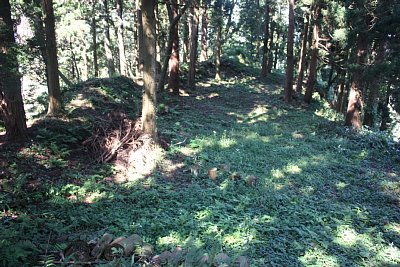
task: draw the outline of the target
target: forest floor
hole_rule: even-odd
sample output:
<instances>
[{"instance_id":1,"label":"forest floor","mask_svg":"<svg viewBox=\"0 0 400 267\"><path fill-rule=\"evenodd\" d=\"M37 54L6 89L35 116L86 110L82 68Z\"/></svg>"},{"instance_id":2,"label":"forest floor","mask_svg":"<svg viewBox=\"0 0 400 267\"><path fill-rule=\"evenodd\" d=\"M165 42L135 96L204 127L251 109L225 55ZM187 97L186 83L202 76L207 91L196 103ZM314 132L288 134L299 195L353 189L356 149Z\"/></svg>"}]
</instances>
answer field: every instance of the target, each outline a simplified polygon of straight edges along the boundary
<instances>
[{"instance_id":1,"label":"forest floor","mask_svg":"<svg viewBox=\"0 0 400 267\"><path fill-rule=\"evenodd\" d=\"M79 101L68 108L64 119L40 119L31 127L31 141L17 144L0 143L0 166L0 266L42 266L61 265L59 253L75 240L88 241L108 233L118 236L140 235L144 241L154 246L154 254L179 247L206 252L211 256L224 251L232 260L241 255L248 257L252 266L400 266L400 167L394 144L372 130L355 134L342 126L339 115L335 114L320 100L307 107L296 100L291 106L282 101L281 76L274 75L263 81L248 75L228 75L220 84L206 78L200 82L195 90L183 92L181 97L174 97L164 93L160 95L158 125L161 138L167 150L159 150L143 172L121 171L119 162L100 163L95 161L100 152L81 144L92 137L94 121L106 120L115 109L133 109L125 115L133 120L138 116L141 90L124 79L89 83L68 92L70 102ZM129 259L117 258L110 262L99 260L93 262L100 266L137 266ZM88 94L84 94L86 87L98 88ZM189 261L192 254L188 253L184 260Z\"/></svg>"}]
</instances>

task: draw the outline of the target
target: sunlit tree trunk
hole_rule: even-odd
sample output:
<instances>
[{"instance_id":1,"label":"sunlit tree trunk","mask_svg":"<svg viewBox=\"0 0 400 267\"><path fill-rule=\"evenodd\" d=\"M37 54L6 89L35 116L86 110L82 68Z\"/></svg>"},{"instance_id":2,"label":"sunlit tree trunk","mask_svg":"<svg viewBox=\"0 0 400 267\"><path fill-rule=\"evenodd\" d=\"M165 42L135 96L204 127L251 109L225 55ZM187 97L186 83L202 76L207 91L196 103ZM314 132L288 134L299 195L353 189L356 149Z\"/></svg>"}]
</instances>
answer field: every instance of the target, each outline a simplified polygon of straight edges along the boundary
<instances>
[{"instance_id":1,"label":"sunlit tree trunk","mask_svg":"<svg viewBox=\"0 0 400 267\"><path fill-rule=\"evenodd\" d=\"M296 86L296 91L300 93L302 90L304 75L305 64L306 60L307 42L308 38L309 26L310 25L309 20L309 15L305 15L305 19L304 28L302 39L300 56L298 66L298 74Z\"/></svg>"},{"instance_id":2,"label":"sunlit tree trunk","mask_svg":"<svg viewBox=\"0 0 400 267\"><path fill-rule=\"evenodd\" d=\"M150 135L157 142L156 113L156 27L155 10L156 0L147 0L142 2L142 17L144 38L143 61L144 59L143 70L143 85L144 89L142 109L142 129L144 133Z\"/></svg>"},{"instance_id":3,"label":"sunlit tree trunk","mask_svg":"<svg viewBox=\"0 0 400 267\"><path fill-rule=\"evenodd\" d=\"M4 122L6 130L6 138L9 140L16 140L25 138L27 129L26 120L22 97L20 75L18 69L18 63L15 49L15 40L13 28L13 22L11 18L11 8L8 0L0 0L0 63L0 115Z\"/></svg>"},{"instance_id":4,"label":"sunlit tree trunk","mask_svg":"<svg viewBox=\"0 0 400 267\"><path fill-rule=\"evenodd\" d=\"M115 70L114 59L112 53L111 47L110 28L110 17L108 5L108 0L104 0L103 2L105 11L105 15L104 36L104 47L107 65L108 73L109 77L111 77L115 75Z\"/></svg>"},{"instance_id":5,"label":"sunlit tree trunk","mask_svg":"<svg viewBox=\"0 0 400 267\"><path fill-rule=\"evenodd\" d=\"M49 99L48 110L47 115L56 115L61 112L61 98L60 85L58 73L58 68L57 49L55 29L55 22L53 6L53 0L42 0L42 6L44 14L45 31L46 41L46 47L48 63L47 75L48 81L48 93Z\"/></svg>"},{"instance_id":6,"label":"sunlit tree trunk","mask_svg":"<svg viewBox=\"0 0 400 267\"><path fill-rule=\"evenodd\" d=\"M192 3L191 10L192 24L191 22L192 29L191 27L190 50L190 61L189 65L188 84L189 87L194 87L195 85L195 81L196 65L197 59L198 37L199 15L198 0L193 0Z\"/></svg>"},{"instance_id":7,"label":"sunlit tree trunk","mask_svg":"<svg viewBox=\"0 0 400 267\"><path fill-rule=\"evenodd\" d=\"M361 120L361 115L363 103L362 88L361 89L363 68L367 51L367 36L365 32L359 32L357 39L357 68L353 73L349 99L346 116L345 123L346 126L352 126L354 130L358 130L362 127Z\"/></svg>"},{"instance_id":8,"label":"sunlit tree trunk","mask_svg":"<svg viewBox=\"0 0 400 267\"><path fill-rule=\"evenodd\" d=\"M307 81L306 90L304 98L305 103L309 103L311 102L317 75L318 56L319 36L319 18L321 10L319 5L318 7L318 4L315 8L313 22L314 22L313 27L313 36L311 49L310 54L309 72Z\"/></svg>"},{"instance_id":9,"label":"sunlit tree trunk","mask_svg":"<svg viewBox=\"0 0 400 267\"><path fill-rule=\"evenodd\" d=\"M261 77L266 77L268 72L267 70L268 58L268 49L269 31L270 11L270 9L268 1L267 0L265 4L264 23L264 30L263 47L262 60L262 64Z\"/></svg>"},{"instance_id":10,"label":"sunlit tree trunk","mask_svg":"<svg viewBox=\"0 0 400 267\"><path fill-rule=\"evenodd\" d=\"M124 38L124 33L123 12L123 0L117 0L116 2L116 6L118 17L118 26L117 33L118 45L119 57L120 75L127 76L127 65L125 53Z\"/></svg>"},{"instance_id":11,"label":"sunlit tree trunk","mask_svg":"<svg viewBox=\"0 0 400 267\"><path fill-rule=\"evenodd\" d=\"M203 0L203 4L202 23L201 32L202 36L201 37L201 45L200 62L203 62L207 60L207 43L208 17L207 12L208 8L207 3L208 5L207 0Z\"/></svg>"},{"instance_id":12,"label":"sunlit tree trunk","mask_svg":"<svg viewBox=\"0 0 400 267\"><path fill-rule=\"evenodd\" d=\"M294 0L288 0L289 8L289 22L288 26L287 55L286 79L285 91L284 95L284 99L287 103L292 101L293 83L294 68L293 55L294 32L294 22L295 24L294 15Z\"/></svg>"},{"instance_id":13,"label":"sunlit tree trunk","mask_svg":"<svg viewBox=\"0 0 400 267\"><path fill-rule=\"evenodd\" d=\"M97 12L96 8L97 0L93 0L92 5L92 29L92 33L93 51L93 57L94 71L94 75L95 77L99 77L99 71L98 56L97 51L98 47L97 42L97 27L96 12ZM87 56L86 59L87 61Z\"/></svg>"}]
</instances>

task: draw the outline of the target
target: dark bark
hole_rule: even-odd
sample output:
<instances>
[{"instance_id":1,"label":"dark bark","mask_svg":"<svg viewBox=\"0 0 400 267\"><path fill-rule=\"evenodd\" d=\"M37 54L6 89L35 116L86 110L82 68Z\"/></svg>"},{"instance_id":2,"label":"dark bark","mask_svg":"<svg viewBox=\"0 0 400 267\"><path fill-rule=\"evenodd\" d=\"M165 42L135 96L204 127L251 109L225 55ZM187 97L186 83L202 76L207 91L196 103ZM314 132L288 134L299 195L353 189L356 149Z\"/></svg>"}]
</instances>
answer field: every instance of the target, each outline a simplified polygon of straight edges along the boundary
<instances>
[{"instance_id":1,"label":"dark bark","mask_svg":"<svg viewBox=\"0 0 400 267\"><path fill-rule=\"evenodd\" d=\"M97 27L96 12L96 8L97 0L93 0L92 5L92 30L91 28L92 32L93 52L93 57L94 71L94 75L95 77L99 77L99 73L98 56L97 51L98 47L97 42Z\"/></svg>"},{"instance_id":2,"label":"dark bark","mask_svg":"<svg viewBox=\"0 0 400 267\"><path fill-rule=\"evenodd\" d=\"M110 27L110 17L108 5L108 0L104 0L103 2L105 11L105 17L104 38L104 46L106 58L108 73L109 77L111 77L115 75L115 69L114 60L111 49Z\"/></svg>"},{"instance_id":3,"label":"dark bark","mask_svg":"<svg viewBox=\"0 0 400 267\"><path fill-rule=\"evenodd\" d=\"M191 14L192 20L191 24L192 28L191 27L190 49L189 69L188 80L188 86L193 88L195 85L196 65L197 59L198 37L199 15L198 0L194 0L192 1L191 10Z\"/></svg>"},{"instance_id":4,"label":"dark bark","mask_svg":"<svg viewBox=\"0 0 400 267\"><path fill-rule=\"evenodd\" d=\"M367 42L367 37L366 32L359 32L357 39L357 67L353 74L347 110L345 121L345 126L352 126L354 130L358 130L362 127L361 120L361 115L363 104L362 86L362 82L363 64L364 66L366 56L368 43Z\"/></svg>"},{"instance_id":5,"label":"dark bark","mask_svg":"<svg viewBox=\"0 0 400 267\"><path fill-rule=\"evenodd\" d=\"M344 79L342 79L339 84L338 89L337 95L336 110L339 113L341 113L343 109L343 105L345 92L345 83Z\"/></svg>"},{"instance_id":6,"label":"dark bark","mask_svg":"<svg viewBox=\"0 0 400 267\"><path fill-rule=\"evenodd\" d=\"M321 8L317 5L314 12L313 17L313 35L311 49L310 54L309 73L307 81L306 90L304 98L304 102L309 103L307 104L311 103L313 93L317 76L318 57L319 41L319 17L321 13Z\"/></svg>"},{"instance_id":7,"label":"dark bark","mask_svg":"<svg viewBox=\"0 0 400 267\"><path fill-rule=\"evenodd\" d=\"M142 131L152 137L153 140L157 142L156 111L156 19L154 14L156 2L155 0L147 0L142 2L142 15L144 39L143 60L144 58L143 75L143 85L144 89L142 111Z\"/></svg>"},{"instance_id":8,"label":"dark bark","mask_svg":"<svg viewBox=\"0 0 400 267\"><path fill-rule=\"evenodd\" d=\"M61 95L59 78L58 73L59 65L58 67L57 49L55 29L55 20L52 0L42 0L42 6L44 14L45 31L46 41L46 49L48 62L47 63L48 93L49 99L48 110L47 115L56 115L61 112Z\"/></svg>"},{"instance_id":9,"label":"dark bark","mask_svg":"<svg viewBox=\"0 0 400 267\"><path fill-rule=\"evenodd\" d=\"M284 99L287 102L292 102L293 84L294 67L293 56L294 32L294 0L288 0L289 6L289 18L287 48L287 58L286 79L286 84L285 88Z\"/></svg>"},{"instance_id":10,"label":"dark bark","mask_svg":"<svg viewBox=\"0 0 400 267\"><path fill-rule=\"evenodd\" d=\"M222 80L221 75L221 67L220 69L221 64L221 60L222 40L222 25L223 21L222 14L222 2L221 0L217 0L215 4L215 12L217 17L216 20L216 24L215 26L216 30L215 51L215 70L216 74L215 75L215 79L216 81L220 81Z\"/></svg>"},{"instance_id":11,"label":"dark bark","mask_svg":"<svg viewBox=\"0 0 400 267\"><path fill-rule=\"evenodd\" d=\"M201 39L201 46L200 61L202 62L207 60L207 37L208 21L207 8L208 10L207 1L208 0L203 0L203 6L202 21L201 34L202 32Z\"/></svg>"},{"instance_id":12,"label":"dark bark","mask_svg":"<svg viewBox=\"0 0 400 267\"><path fill-rule=\"evenodd\" d=\"M260 43L261 27L261 23L259 23L257 28L256 37L256 48L255 46L256 53L255 58L258 63L260 51ZM255 0L256 12L256 21L259 22L260 20L261 15L260 8L260 0Z\"/></svg>"},{"instance_id":13,"label":"dark bark","mask_svg":"<svg viewBox=\"0 0 400 267\"><path fill-rule=\"evenodd\" d=\"M182 58L184 63L188 62L189 48L189 38L190 40L189 31L189 25L190 21L187 15L184 15L183 22L182 27L183 25L183 51Z\"/></svg>"},{"instance_id":14,"label":"dark bark","mask_svg":"<svg viewBox=\"0 0 400 267\"><path fill-rule=\"evenodd\" d=\"M270 12L270 8L268 3L267 0L265 4L264 21L264 30L263 47L262 60L262 64L261 77L266 77L268 72L267 68L268 62L268 50L269 30Z\"/></svg>"},{"instance_id":15,"label":"dark bark","mask_svg":"<svg viewBox=\"0 0 400 267\"><path fill-rule=\"evenodd\" d=\"M26 124L26 120L22 97L20 75L18 69L18 63L15 49L16 45L13 28L13 22L11 18L11 8L8 0L0 0L0 80L0 115L4 122L6 130L6 139L12 141L26 138L26 132L27 128Z\"/></svg>"},{"instance_id":16,"label":"dark bark","mask_svg":"<svg viewBox=\"0 0 400 267\"><path fill-rule=\"evenodd\" d=\"M309 20L310 20L309 15L306 15L305 18L304 28L302 40L300 56L298 66L298 74L296 86L296 91L300 93L302 92L303 81L304 77L305 64L306 60L307 42L308 38L309 26L310 25Z\"/></svg>"}]
</instances>

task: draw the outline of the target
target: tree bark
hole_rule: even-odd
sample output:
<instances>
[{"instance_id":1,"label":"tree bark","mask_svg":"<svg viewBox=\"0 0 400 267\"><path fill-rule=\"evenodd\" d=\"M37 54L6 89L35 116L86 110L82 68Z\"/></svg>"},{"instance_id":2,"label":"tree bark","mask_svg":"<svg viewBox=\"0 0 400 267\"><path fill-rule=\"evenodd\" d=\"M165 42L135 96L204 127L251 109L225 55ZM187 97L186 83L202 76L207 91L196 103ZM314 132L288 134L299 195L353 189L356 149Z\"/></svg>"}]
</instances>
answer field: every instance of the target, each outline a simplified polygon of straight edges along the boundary
<instances>
[{"instance_id":1,"label":"tree bark","mask_svg":"<svg viewBox=\"0 0 400 267\"><path fill-rule=\"evenodd\" d=\"M189 46L189 38L190 40L189 31L189 19L187 15L185 15L183 19L183 52L182 56L183 60L184 63L188 62Z\"/></svg>"},{"instance_id":2,"label":"tree bark","mask_svg":"<svg viewBox=\"0 0 400 267\"><path fill-rule=\"evenodd\" d=\"M341 80L339 84L338 91L338 95L336 105L336 111L339 113L341 113L343 108L344 97L345 93L345 83L344 79L345 78L341 79Z\"/></svg>"},{"instance_id":3,"label":"tree bark","mask_svg":"<svg viewBox=\"0 0 400 267\"><path fill-rule=\"evenodd\" d=\"M11 8L9 0L0 0L0 83L0 115L4 122L6 130L6 139L12 141L26 138L27 132L26 120L22 97L20 76L18 68L18 63L15 49L15 40L13 28L13 22L11 16Z\"/></svg>"},{"instance_id":4,"label":"tree bark","mask_svg":"<svg viewBox=\"0 0 400 267\"><path fill-rule=\"evenodd\" d=\"M118 45L120 69L120 75L125 76L127 76L127 65L125 53L124 38L124 32L123 11L123 0L117 0L116 2L116 6L118 17L118 26L117 33Z\"/></svg>"},{"instance_id":5,"label":"tree bark","mask_svg":"<svg viewBox=\"0 0 400 267\"><path fill-rule=\"evenodd\" d=\"M155 10L156 0L147 0L142 2L142 15L144 38L144 44L143 57L144 61L143 72L143 86L144 88L142 114L142 131L152 137L153 140L157 142L156 111L156 21L154 12Z\"/></svg>"},{"instance_id":6,"label":"tree bark","mask_svg":"<svg viewBox=\"0 0 400 267\"><path fill-rule=\"evenodd\" d=\"M137 51L138 49L137 56L137 68L136 75L139 76L139 75L143 70L143 55L144 45L143 41L144 37L143 28L142 14L141 5L141 0L136 0L136 9L137 19L136 23L137 33Z\"/></svg>"},{"instance_id":7,"label":"tree bark","mask_svg":"<svg viewBox=\"0 0 400 267\"><path fill-rule=\"evenodd\" d=\"M370 89L366 104L366 109L365 111L363 124L369 126L369 127L373 127L374 123L374 111L378 94L378 87L377 85L378 81L378 77L374 77L371 82L370 87ZM376 52L376 58L374 63L375 67L377 65L383 64L382 63L384 59L384 53L385 39L384 41L383 39L378 41Z\"/></svg>"},{"instance_id":8,"label":"tree bark","mask_svg":"<svg viewBox=\"0 0 400 267\"><path fill-rule=\"evenodd\" d=\"M94 71L94 75L95 77L99 77L99 70L98 59L97 48L98 50L97 41L97 27L96 12L97 12L96 8L97 0L93 0L92 5L92 30L91 28L92 32L93 52L93 57Z\"/></svg>"},{"instance_id":9,"label":"tree bark","mask_svg":"<svg viewBox=\"0 0 400 267\"><path fill-rule=\"evenodd\" d=\"M52 116L57 114L61 112L61 95L59 78L58 73L58 65L57 50L55 28L55 20L52 0L42 0L42 6L44 14L45 31L46 39L46 47L48 63L48 67L47 71L48 77L48 93L49 99L48 110L47 114Z\"/></svg>"},{"instance_id":10,"label":"tree bark","mask_svg":"<svg viewBox=\"0 0 400 267\"><path fill-rule=\"evenodd\" d=\"M203 6L202 21L201 34L202 32L201 41L201 45L200 62L202 62L206 61L208 57L207 54L207 37L208 21L208 17L207 12L208 8L207 4L207 0L203 0Z\"/></svg>"},{"instance_id":11,"label":"tree bark","mask_svg":"<svg viewBox=\"0 0 400 267\"><path fill-rule=\"evenodd\" d=\"M188 80L188 86L193 88L195 85L196 65L197 59L198 37L199 15L198 0L193 0L192 3L191 7L192 23L191 36L190 41L191 39L190 48L190 58Z\"/></svg>"},{"instance_id":12,"label":"tree bark","mask_svg":"<svg viewBox=\"0 0 400 267\"><path fill-rule=\"evenodd\" d=\"M268 49L269 31L270 11L270 9L268 1L267 0L265 4L264 27L264 32L263 45L262 64L261 77L263 78L267 76L268 70L267 71L268 65Z\"/></svg>"},{"instance_id":13,"label":"tree bark","mask_svg":"<svg viewBox=\"0 0 400 267\"><path fill-rule=\"evenodd\" d=\"M110 17L108 5L108 0L103 0L105 14L104 41L104 46L106 58L108 73L109 77L111 77L115 75L115 68L114 61L111 48L110 27Z\"/></svg>"},{"instance_id":14,"label":"tree bark","mask_svg":"<svg viewBox=\"0 0 400 267\"><path fill-rule=\"evenodd\" d=\"M215 25L217 36L216 35L215 46L215 72L216 70L215 79L216 81L220 81L222 80L221 75L221 60L222 40L222 25L223 21L222 14L222 2L221 0L217 0L215 4L215 12L217 17L216 20L216 25Z\"/></svg>"},{"instance_id":15,"label":"tree bark","mask_svg":"<svg viewBox=\"0 0 400 267\"><path fill-rule=\"evenodd\" d=\"M319 17L321 13L321 8L317 5L315 8L313 22L313 36L311 50L310 55L309 72L304 100L307 104L311 103L312 97L312 93L313 95L315 85L317 73L318 60L319 38Z\"/></svg>"},{"instance_id":16,"label":"tree bark","mask_svg":"<svg viewBox=\"0 0 400 267\"><path fill-rule=\"evenodd\" d=\"M260 43L261 27L261 23L259 23L256 32L256 46L255 48L256 52L255 59L257 63L259 59L260 49ZM259 0L255 0L256 12L256 21L259 22L261 21L260 16L261 18L260 6L260 2Z\"/></svg>"},{"instance_id":17,"label":"tree bark","mask_svg":"<svg viewBox=\"0 0 400 267\"><path fill-rule=\"evenodd\" d=\"M367 36L365 32L359 32L357 39L357 68L353 74L348 105L347 110L345 122L345 126L352 126L354 130L359 130L362 126L361 119L361 115L363 104L362 87L361 89L363 68L367 51Z\"/></svg>"},{"instance_id":18,"label":"tree bark","mask_svg":"<svg viewBox=\"0 0 400 267\"><path fill-rule=\"evenodd\" d=\"M301 51L298 66L298 76L296 86L296 91L300 93L302 92L304 73L306 58L307 44L309 27L310 23L309 22L310 18L308 14L305 17L304 29L301 47Z\"/></svg>"},{"instance_id":19,"label":"tree bark","mask_svg":"<svg viewBox=\"0 0 400 267\"><path fill-rule=\"evenodd\" d=\"M293 57L294 33L294 22L295 24L294 15L294 0L288 0L289 6L289 21L288 30L287 51L287 57L286 78L286 84L285 88L284 99L287 103L292 101L293 85L294 66Z\"/></svg>"},{"instance_id":20,"label":"tree bark","mask_svg":"<svg viewBox=\"0 0 400 267\"><path fill-rule=\"evenodd\" d=\"M269 36L270 34L269 46L269 50L267 64L267 73L271 73L273 65L273 61L274 57L273 55L274 41L274 37L273 39L275 28L275 22L272 20L271 19L270 25L270 29ZM274 7L273 9L272 7L270 17L272 17L275 11Z\"/></svg>"}]
</instances>

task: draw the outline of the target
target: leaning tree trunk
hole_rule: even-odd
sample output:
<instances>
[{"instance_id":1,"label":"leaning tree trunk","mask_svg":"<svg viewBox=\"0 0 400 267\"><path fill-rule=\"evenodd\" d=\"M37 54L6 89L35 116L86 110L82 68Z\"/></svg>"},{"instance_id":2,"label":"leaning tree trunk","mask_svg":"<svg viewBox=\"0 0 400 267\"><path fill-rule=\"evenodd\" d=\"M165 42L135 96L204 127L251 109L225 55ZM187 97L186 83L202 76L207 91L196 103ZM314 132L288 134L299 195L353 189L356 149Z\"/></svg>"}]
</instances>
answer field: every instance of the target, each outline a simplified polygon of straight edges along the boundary
<instances>
[{"instance_id":1,"label":"leaning tree trunk","mask_svg":"<svg viewBox=\"0 0 400 267\"><path fill-rule=\"evenodd\" d=\"M17 58L15 49L15 40L13 28L13 22L11 18L11 9L9 0L0 0L0 82L0 116L4 122L6 130L6 140L18 140L26 137L26 120L21 90L21 84Z\"/></svg>"},{"instance_id":2,"label":"leaning tree trunk","mask_svg":"<svg viewBox=\"0 0 400 267\"><path fill-rule=\"evenodd\" d=\"M319 18L321 10L319 6L316 6L315 9L313 21L314 21L313 30L313 36L311 50L310 55L310 59L309 72L304 100L307 104L311 103L313 93L315 85L317 73L318 59L319 34Z\"/></svg>"},{"instance_id":3,"label":"leaning tree trunk","mask_svg":"<svg viewBox=\"0 0 400 267\"><path fill-rule=\"evenodd\" d=\"M305 18L303 37L301 47L301 51L298 66L298 74L296 86L296 91L300 93L302 92L303 81L304 77L304 73L306 57L307 45L309 26L309 15L306 15Z\"/></svg>"},{"instance_id":4,"label":"leaning tree trunk","mask_svg":"<svg viewBox=\"0 0 400 267\"><path fill-rule=\"evenodd\" d=\"M202 19L201 34L202 32L201 41L201 46L200 61L203 62L207 60L207 35L208 21L207 8L208 10L207 4L207 0L203 0L203 8Z\"/></svg>"},{"instance_id":5,"label":"leaning tree trunk","mask_svg":"<svg viewBox=\"0 0 400 267\"><path fill-rule=\"evenodd\" d=\"M357 39L357 68L353 74L347 110L345 121L345 126L352 126L354 130L359 130L362 126L361 119L361 115L363 103L362 88L361 89L363 67L365 60L367 48L367 36L365 32L359 32Z\"/></svg>"},{"instance_id":6,"label":"leaning tree trunk","mask_svg":"<svg viewBox=\"0 0 400 267\"><path fill-rule=\"evenodd\" d=\"M157 141L156 114L156 21L154 12L155 10L156 0L145 0L142 4L142 15L144 39L144 43L143 58L144 62L143 69L143 85L144 89L142 111L142 129L144 133L150 135L154 141Z\"/></svg>"},{"instance_id":7,"label":"leaning tree trunk","mask_svg":"<svg viewBox=\"0 0 400 267\"><path fill-rule=\"evenodd\" d=\"M61 95L59 77L58 73L59 65L58 67L57 50L55 28L55 20L53 6L53 0L42 0L42 6L45 17L44 18L45 27L46 45L47 56L48 62L47 66L48 66L47 72L48 76L48 95L49 99L48 110L47 115L56 115L61 112Z\"/></svg>"},{"instance_id":8,"label":"leaning tree trunk","mask_svg":"<svg viewBox=\"0 0 400 267\"><path fill-rule=\"evenodd\" d=\"M199 15L198 0L193 0L192 3L191 12L192 20L191 27L192 25L191 32L191 36L190 41L191 39L190 48L189 70L188 79L188 86L193 88L194 86L195 88L195 81L196 65L197 59L198 37Z\"/></svg>"},{"instance_id":9,"label":"leaning tree trunk","mask_svg":"<svg viewBox=\"0 0 400 267\"><path fill-rule=\"evenodd\" d=\"M267 71L268 65L268 50L269 30L270 10L270 8L268 3L266 0L265 7L264 26L264 32L263 47L262 60L262 64L261 77L263 78L267 76L268 70Z\"/></svg>"},{"instance_id":10,"label":"leaning tree trunk","mask_svg":"<svg viewBox=\"0 0 400 267\"><path fill-rule=\"evenodd\" d=\"M294 65L293 55L294 33L294 0L288 0L289 4L289 19L287 47L287 58L286 79L286 83L285 87L284 100L287 102L291 102L292 100L293 85Z\"/></svg>"}]
</instances>

